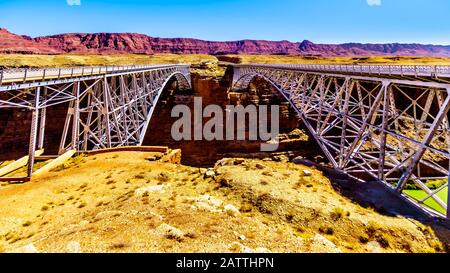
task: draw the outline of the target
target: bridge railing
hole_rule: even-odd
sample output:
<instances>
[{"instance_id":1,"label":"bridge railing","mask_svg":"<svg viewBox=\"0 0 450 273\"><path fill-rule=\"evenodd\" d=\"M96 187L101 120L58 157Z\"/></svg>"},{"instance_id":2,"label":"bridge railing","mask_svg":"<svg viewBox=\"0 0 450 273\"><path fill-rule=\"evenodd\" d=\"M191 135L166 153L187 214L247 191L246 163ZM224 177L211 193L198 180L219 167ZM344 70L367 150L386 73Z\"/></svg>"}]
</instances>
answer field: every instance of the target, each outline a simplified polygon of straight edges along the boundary
<instances>
[{"instance_id":1,"label":"bridge railing","mask_svg":"<svg viewBox=\"0 0 450 273\"><path fill-rule=\"evenodd\" d=\"M403 76L441 77L446 78L450 77L450 66L437 66L415 65L309 65L305 64L295 65L283 64L277 65L259 64L253 65L250 64L246 65L234 65L237 66L259 66L277 68L324 72L338 72L360 74L398 75Z\"/></svg>"},{"instance_id":2,"label":"bridge railing","mask_svg":"<svg viewBox=\"0 0 450 273\"><path fill-rule=\"evenodd\" d=\"M48 79L57 79L71 77L82 77L106 74L139 70L154 69L178 66L188 67L188 65L132 65L128 66L98 66L80 67L58 68L40 68L22 69L0 70L0 86L5 83L9 83L33 81L40 81Z\"/></svg>"}]
</instances>

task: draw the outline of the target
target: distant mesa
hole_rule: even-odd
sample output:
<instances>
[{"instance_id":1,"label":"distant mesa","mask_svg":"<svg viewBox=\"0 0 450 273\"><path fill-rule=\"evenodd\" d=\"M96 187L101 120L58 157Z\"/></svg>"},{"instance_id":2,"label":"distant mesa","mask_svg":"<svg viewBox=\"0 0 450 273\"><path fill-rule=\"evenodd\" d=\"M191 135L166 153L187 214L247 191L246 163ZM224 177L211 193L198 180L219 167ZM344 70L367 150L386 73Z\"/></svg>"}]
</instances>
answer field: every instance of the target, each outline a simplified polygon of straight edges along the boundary
<instances>
[{"instance_id":1,"label":"distant mesa","mask_svg":"<svg viewBox=\"0 0 450 273\"><path fill-rule=\"evenodd\" d=\"M61 50L54 48L41 44L30 37L26 36L22 36L11 33L5 29L0 28L0 53L6 53L29 54L55 54L62 53Z\"/></svg>"},{"instance_id":2,"label":"distant mesa","mask_svg":"<svg viewBox=\"0 0 450 273\"><path fill-rule=\"evenodd\" d=\"M60 54L67 53L90 54L160 54L164 53L181 54L207 54L214 55L237 54L299 55L304 56L333 57L389 56L415 56L450 57L450 46L414 44L363 44L357 43L335 44L316 44L307 40L301 42L252 40L230 41L224 42L208 41L186 38L158 38L136 33L74 33L57 35L33 38L14 34L0 27L0 53L35 54Z\"/></svg>"}]
</instances>

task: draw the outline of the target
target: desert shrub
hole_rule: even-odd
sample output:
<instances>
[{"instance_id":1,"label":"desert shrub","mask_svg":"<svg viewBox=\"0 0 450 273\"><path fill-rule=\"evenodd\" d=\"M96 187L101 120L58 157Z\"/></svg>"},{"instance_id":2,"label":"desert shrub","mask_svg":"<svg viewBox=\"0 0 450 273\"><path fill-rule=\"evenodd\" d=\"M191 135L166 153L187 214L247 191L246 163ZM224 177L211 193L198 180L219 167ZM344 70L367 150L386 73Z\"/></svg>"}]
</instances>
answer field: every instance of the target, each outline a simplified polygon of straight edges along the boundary
<instances>
[{"instance_id":1,"label":"desert shrub","mask_svg":"<svg viewBox=\"0 0 450 273\"><path fill-rule=\"evenodd\" d=\"M229 180L225 178L220 178L218 182L221 187L226 188L230 188L231 186L231 184Z\"/></svg>"},{"instance_id":2,"label":"desert shrub","mask_svg":"<svg viewBox=\"0 0 450 273\"><path fill-rule=\"evenodd\" d=\"M108 185L114 184L117 182L113 180L109 180L105 183Z\"/></svg>"},{"instance_id":3,"label":"desert shrub","mask_svg":"<svg viewBox=\"0 0 450 273\"><path fill-rule=\"evenodd\" d=\"M124 242L118 242L111 245L112 250L113 249L121 249L129 247L129 244L128 244Z\"/></svg>"},{"instance_id":4,"label":"desert shrub","mask_svg":"<svg viewBox=\"0 0 450 273\"><path fill-rule=\"evenodd\" d=\"M23 223L22 226L24 227L28 227L32 225L32 222L31 221L27 221Z\"/></svg>"},{"instance_id":5,"label":"desert shrub","mask_svg":"<svg viewBox=\"0 0 450 273\"><path fill-rule=\"evenodd\" d=\"M319 228L319 232L321 232L323 234L329 235L333 235L334 233L334 229L330 226L322 226Z\"/></svg>"},{"instance_id":6,"label":"desert shrub","mask_svg":"<svg viewBox=\"0 0 450 273\"><path fill-rule=\"evenodd\" d=\"M432 190L436 190L440 188L446 184L447 184L447 181L445 180L430 180L426 182L427 187L431 189Z\"/></svg>"},{"instance_id":7,"label":"desert shrub","mask_svg":"<svg viewBox=\"0 0 450 273\"><path fill-rule=\"evenodd\" d=\"M367 235L368 233L369 237L373 237L378 231L381 231L381 227L380 224L374 221L369 221L367 228Z\"/></svg>"},{"instance_id":8,"label":"desert shrub","mask_svg":"<svg viewBox=\"0 0 450 273\"><path fill-rule=\"evenodd\" d=\"M245 203L243 204L242 204L239 211L242 213L247 213L252 212L253 208L253 206L251 204Z\"/></svg>"},{"instance_id":9,"label":"desert shrub","mask_svg":"<svg viewBox=\"0 0 450 273\"><path fill-rule=\"evenodd\" d=\"M158 176L157 178L159 182L161 182L165 183L169 181L170 181L170 176L169 174L165 172L161 172Z\"/></svg>"},{"instance_id":10,"label":"desert shrub","mask_svg":"<svg viewBox=\"0 0 450 273\"><path fill-rule=\"evenodd\" d=\"M308 180L303 177L301 177L298 181L298 182L294 184L293 189L300 189L302 187L310 184L309 181L310 180Z\"/></svg>"},{"instance_id":11,"label":"desert shrub","mask_svg":"<svg viewBox=\"0 0 450 273\"><path fill-rule=\"evenodd\" d=\"M260 182L261 185L266 186L270 184L267 180L262 179Z\"/></svg>"},{"instance_id":12,"label":"desert shrub","mask_svg":"<svg viewBox=\"0 0 450 273\"><path fill-rule=\"evenodd\" d=\"M273 213L272 209L268 206L268 204L272 198L270 194L266 193L262 193L264 194L259 195L257 199L255 200L254 205L255 206L256 206L261 213L269 214L273 214Z\"/></svg>"},{"instance_id":13,"label":"desert shrub","mask_svg":"<svg viewBox=\"0 0 450 273\"><path fill-rule=\"evenodd\" d=\"M411 242L405 241L400 243L402 244L401 245L402 249L403 249L409 252L412 252L412 247L410 243Z\"/></svg>"},{"instance_id":14,"label":"desert shrub","mask_svg":"<svg viewBox=\"0 0 450 273\"><path fill-rule=\"evenodd\" d=\"M287 222L292 223L295 217L295 214L288 213L285 217Z\"/></svg>"},{"instance_id":15,"label":"desert shrub","mask_svg":"<svg viewBox=\"0 0 450 273\"><path fill-rule=\"evenodd\" d=\"M199 236L193 231L191 232L189 232L185 234L185 237L192 239L195 239Z\"/></svg>"},{"instance_id":16,"label":"desert shrub","mask_svg":"<svg viewBox=\"0 0 450 273\"><path fill-rule=\"evenodd\" d=\"M363 235L359 236L359 241L364 244L367 244L369 242L370 238L366 235Z\"/></svg>"},{"instance_id":17,"label":"desert shrub","mask_svg":"<svg viewBox=\"0 0 450 273\"><path fill-rule=\"evenodd\" d=\"M331 216L332 220L336 221L341 219L342 218L343 218L345 212L342 208L338 207L336 207L336 209L335 207L331 213L330 214L330 218Z\"/></svg>"},{"instance_id":18,"label":"desert shrub","mask_svg":"<svg viewBox=\"0 0 450 273\"><path fill-rule=\"evenodd\" d=\"M440 188L448 182L445 180L429 180L424 184L431 190L436 190ZM408 182L405 188L405 190L421 190L421 189L416 183L412 182Z\"/></svg>"},{"instance_id":19,"label":"desert shrub","mask_svg":"<svg viewBox=\"0 0 450 273\"><path fill-rule=\"evenodd\" d=\"M295 228L297 232L302 233L303 233L307 230L305 228L301 226L298 226Z\"/></svg>"},{"instance_id":20,"label":"desert shrub","mask_svg":"<svg viewBox=\"0 0 450 273\"><path fill-rule=\"evenodd\" d=\"M433 234L433 232L432 228L428 226L421 223L417 223L416 226L417 224L417 229L423 233L424 235L428 236L432 234Z\"/></svg>"},{"instance_id":21,"label":"desert shrub","mask_svg":"<svg viewBox=\"0 0 450 273\"><path fill-rule=\"evenodd\" d=\"M133 177L136 179L145 179L145 175L142 173L140 173L136 175Z\"/></svg>"},{"instance_id":22,"label":"desert shrub","mask_svg":"<svg viewBox=\"0 0 450 273\"><path fill-rule=\"evenodd\" d=\"M380 245L381 247L386 248L390 247L390 241L388 236L384 234L379 234L378 236L377 234L376 240Z\"/></svg>"}]
</instances>

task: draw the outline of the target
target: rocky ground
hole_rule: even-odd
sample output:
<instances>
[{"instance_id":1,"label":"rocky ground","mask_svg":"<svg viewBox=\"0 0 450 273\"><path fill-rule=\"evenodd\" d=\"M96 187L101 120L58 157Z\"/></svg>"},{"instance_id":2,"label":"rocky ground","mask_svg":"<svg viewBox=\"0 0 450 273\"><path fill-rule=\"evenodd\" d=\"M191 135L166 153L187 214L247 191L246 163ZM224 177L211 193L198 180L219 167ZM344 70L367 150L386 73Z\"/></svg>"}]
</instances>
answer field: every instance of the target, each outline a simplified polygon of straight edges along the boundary
<instances>
[{"instance_id":1,"label":"rocky ground","mask_svg":"<svg viewBox=\"0 0 450 273\"><path fill-rule=\"evenodd\" d=\"M317 169L285 162L286 158L279 158L277 162L270 160L223 159L210 169L204 169L153 161L154 157L143 152L119 152L106 154L76 157L68 164L44 176L25 184L2 184L0 191L0 251L5 252L441 252L445 251L442 235L438 236L432 228L415 220L399 216L389 216L380 213L369 207L365 208L341 194L325 176Z\"/></svg>"}]
</instances>

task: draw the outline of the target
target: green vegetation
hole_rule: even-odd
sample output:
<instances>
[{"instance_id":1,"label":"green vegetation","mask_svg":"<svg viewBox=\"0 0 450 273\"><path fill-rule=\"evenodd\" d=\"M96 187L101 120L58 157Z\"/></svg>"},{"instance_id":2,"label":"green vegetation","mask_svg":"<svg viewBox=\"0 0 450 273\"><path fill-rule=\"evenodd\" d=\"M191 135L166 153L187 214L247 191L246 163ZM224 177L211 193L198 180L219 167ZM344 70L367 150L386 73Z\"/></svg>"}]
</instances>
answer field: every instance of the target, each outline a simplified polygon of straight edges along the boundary
<instances>
[{"instance_id":1,"label":"green vegetation","mask_svg":"<svg viewBox=\"0 0 450 273\"><path fill-rule=\"evenodd\" d=\"M445 180L430 180L425 183L425 184L430 190L434 190L433 191L438 189L445 185L448 182ZM412 182L410 183L408 183L405 189L406 190L421 190L421 189L416 183Z\"/></svg>"},{"instance_id":2,"label":"green vegetation","mask_svg":"<svg viewBox=\"0 0 450 273\"><path fill-rule=\"evenodd\" d=\"M404 193L414 199L419 201L420 200L424 199L427 195L423 190L405 190ZM446 211L441 207L432 199L430 198L422 205L425 206L441 213L446 214ZM444 202L448 203L448 188L441 191L437 194Z\"/></svg>"}]
</instances>

